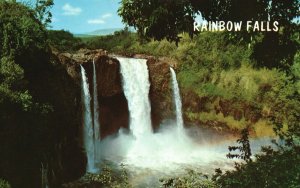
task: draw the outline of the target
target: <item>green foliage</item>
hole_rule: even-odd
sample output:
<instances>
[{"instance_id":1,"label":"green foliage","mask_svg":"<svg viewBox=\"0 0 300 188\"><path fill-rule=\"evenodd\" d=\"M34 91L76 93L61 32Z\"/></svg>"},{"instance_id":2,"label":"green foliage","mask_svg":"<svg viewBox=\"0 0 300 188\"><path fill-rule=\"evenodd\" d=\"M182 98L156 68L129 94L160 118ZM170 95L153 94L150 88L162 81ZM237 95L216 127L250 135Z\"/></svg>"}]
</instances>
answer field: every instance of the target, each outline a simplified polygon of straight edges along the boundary
<instances>
[{"instance_id":1,"label":"green foliage","mask_svg":"<svg viewBox=\"0 0 300 188\"><path fill-rule=\"evenodd\" d=\"M27 7L19 3L12 3L4 1L0 1L0 31L1 29L0 38L0 43L2 44L0 48L0 57L9 56L19 56L26 53L29 55L34 53L38 51L47 49L47 46L45 42L46 38L46 32L44 27L37 19L34 11Z\"/></svg>"},{"instance_id":2,"label":"green foliage","mask_svg":"<svg viewBox=\"0 0 300 188\"><path fill-rule=\"evenodd\" d=\"M225 128L227 128L227 127L231 130L241 130L245 128L246 128L247 125L251 124L251 122L245 120L245 118L239 119L241 120L236 119L232 116L223 117L225 116L221 113L216 114L214 111L207 113L208 112L195 113L190 111L186 111L186 116L190 121L195 122L199 121L206 125L207 125L211 122L217 122Z\"/></svg>"},{"instance_id":3,"label":"green foliage","mask_svg":"<svg viewBox=\"0 0 300 188\"><path fill-rule=\"evenodd\" d=\"M252 161L251 156L252 155L250 146L249 137L249 132L248 128L246 128L241 131L241 139L240 137L237 141L238 144L241 144L241 146L229 146L228 148L230 152L239 150L237 151L241 152L239 154L235 154L229 153L227 155L228 158L238 158L243 160L247 162L251 162Z\"/></svg>"},{"instance_id":4,"label":"green foliage","mask_svg":"<svg viewBox=\"0 0 300 188\"><path fill-rule=\"evenodd\" d=\"M88 173L86 174L78 180L74 182L73 182L63 185L64 188L72 188L77 187L75 188L92 187L97 187L118 188L128 188L132 187L129 182L128 177L128 173L123 164L122 166L121 164L121 168L117 170L114 170L108 166L104 166L101 168L101 172L98 174L92 174Z\"/></svg>"},{"instance_id":5,"label":"green foliage","mask_svg":"<svg viewBox=\"0 0 300 188\"><path fill-rule=\"evenodd\" d=\"M80 91L62 67L57 63L54 57L50 63L50 57L46 27L37 17L37 13L34 9L19 2L0 0L0 135L0 141L1 145L0 150L0 177L5 177L10 183L12 187L41 187L41 173L40 168L41 163L46 164L51 172L48 175L49 183L55 187L60 184L63 179L69 179L70 177L79 176L80 171L69 168L77 168L81 163L66 157L72 153L79 157L84 161L76 139L76 128L81 121L77 116L75 111L80 108L74 102L75 98L80 98ZM62 175L64 171L68 171L67 175Z\"/></svg>"},{"instance_id":6,"label":"green foliage","mask_svg":"<svg viewBox=\"0 0 300 188\"><path fill-rule=\"evenodd\" d=\"M297 0L282 1L264 0L249 0L245 3L238 0L234 0L222 1L218 0L204 1L184 0L176 1L166 1L163 3L157 0L136 1L130 0L122 0L119 11L119 15L123 18L123 22L136 28L140 36L157 40L162 40L166 39L170 41L174 41L178 44L181 32L186 32L192 37L194 33L193 26L195 15L200 13L205 20L212 21L243 21L244 23L249 20L270 21L278 21L280 25L280 32L256 32L246 31L245 23L241 32L226 33L226 41L230 41L235 44L239 42L246 44L252 44L253 49L252 57L258 62L258 66L273 67L281 68L288 70L293 63L293 59L295 54L299 48L299 42L295 38L299 37L299 25L293 20L299 18L299 10L300 2Z\"/></svg>"},{"instance_id":7,"label":"green foliage","mask_svg":"<svg viewBox=\"0 0 300 188\"><path fill-rule=\"evenodd\" d=\"M64 52L68 51L71 52L79 50L81 48L85 47L85 46L81 39L79 38L74 37L73 34L67 31L61 30L49 30L48 33L48 38L50 46L56 50L61 51L59 52Z\"/></svg>"},{"instance_id":8,"label":"green foliage","mask_svg":"<svg viewBox=\"0 0 300 188\"><path fill-rule=\"evenodd\" d=\"M285 147L284 145L280 145L274 141L272 142L278 147L274 149L270 146L266 147L262 147L262 153L255 155L255 159L254 161L250 158L251 154L251 150L248 136L249 134L248 129L244 129L241 133L241 138L236 141L242 146L229 146L229 152L233 151L238 150L242 153L238 154L233 154L229 153L226 157L233 158L239 158L243 159L246 163L235 163L235 170L231 171L227 171L224 173L219 169L215 169L215 175L211 178L215 183L221 187L227 188L234 187L267 187L298 187L300 178L300 165L299 161L300 157L299 152L300 147Z\"/></svg>"},{"instance_id":9,"label":"green foliage","mask_svg":"<svg viewBox=\"0 0 300 188\"><path fill-rule=\"evenodd\" d=\"M185 175L178 177L172 178L160 179L160 181L163 187L168 188L196 188L194 187L201 188L220 188L214 182L208 179L208 176L202 173L194 171L195 170L188 170L188 171Z\"/></svg>"},{"instance_id":10,"label":"green foliage","mask_svg":"<svg viewBox=\"0 0 300 188\"><path fill-rule=\"evenodd\" d=\"M155 0L139 0L135 1L131 0L122 0L121 5L118 11L120 16L123 18L123 22L127 24L136 28L140 36L146 36L151 38L153 37L159 40L166 38L171 41L179 42L179 38L177 34L187 30L192 36L193 30L193 19L195 16L195 12L189 0L171 1L165 1L163 2Z\"/></svg>"},{"instance_id":11,"label":"green foliage","mask_svg":"<svg viewBox=\"0 0 300 188\"><path fill-rule=\"evenodd\" d=\"M174 56L182 63L182 69L194 69L205 68L210 70L215 69L222 69L237 68L241 66L242 64L246 64L250 62L249 57L251 53L251 50L244 46L239 44L233 44L226 41L226 33L219 33L203 32L191 39L187 36L183 34L182 42L179 43L177 51Z\"/></svg>"},{"instance_id":12,"label":"green foliage","mask_svg":"<svg viewBox=\"0 0 300 188\"><path fill-rule=\"evenodd\" d=\"M36 19L34 11L20 3L1 1L0 4L0 30L2 31L0 34L0 41L1 45L0 50L0 56L1 60L0 65L0 96L1 94L0 104L1 110L6 107L2 106L10 102L14 104L22 106L23 110L28 111L32 106L32 97L27 88L28 81L24 76L24 67L31 66L30 63L35 64L39 56L35 54L43 55L47 49L45 27ZM29 63L28 60L33 61Z\"/></svg>"},{"instance_id":13,"label":"green foliage","mask_svg":"<svg viewBox=\"0 0 300 188\"><path fill-rule=\"evenodd\" d=\"M138 39L136 35L128 30L128 28L124 28L126 29L120 31L116 31L113 35L101 36L97 37L87 38L84 39L86 44L88 48L95 49L104 49L109 51L112 52L121 53L119 54L125 53L129 53L131 52L128 48L132 47L137 41Z\"/></svg>"},{"instance_id":14,"label":"green foliage","mask_svg":"<svg viewBox=\"0 0 300 188\"><path fill-rule=\"evenodd\" d=\"M26 82L25 83L24 76L24 71L19 65L15 64L12 58L3 57L0 61L0 76L1 80L0 85L0 107L2 106L4 102L7 103L8 101L12 103L21 105L23 109L23 110L27 111L32 105L32 98L24 86Z\"/></svg>"},{"instance_id":15,"label":"green foliage","mask_svg":"<svg viewBox=\"0 0 300 188\"><path fill-rule=\"evenodd\" d=\"M288 72L293 64L294 57L299 48L299 41L295 40L293 36L295 31L282 32L281 31L278 33L268 32L264 33L262 40L256 42L253 48L253 52L251 57L257 61L257 65L255 65L259 67L263 67L274 68L272 67L280 68ZM288 29L283 29L285 31ZM299 33L298 36L299 38Z\"/></svg>"},{"instance_id":16,"label":"green foliage","mask_svg":"<svg viewBox=\"0 0 300 188\"><path fill-rule=\"evenodd\" d=\"M184 31L189 33L191 36L193 33L193 23L195 15L201 13L202 17L207 20L241 21L256 20L277 20L288 29L292 24L293 19L299 16L299 0L282 1L262 0L251 0L242 3L237 0L219 1L221 0L204 1L182 0L174 2L172 1L161 2L156 0L139 1L127 0L122 0L120 9L119 10L119 15L123 17L123 22L138 29L138 31L142 36L153 37L159 40L166 38L169 40L177 41L179 39L178 35Z\"/></svg>"},{"instance_id":17,"label":"green foliage","mask_svg":"<svg viewBox=\"0 0 300 188\"><path fill-rule=\"evenodd\" d=\"M8 182L2 179L0 179L0 188L11 188L11 187Z\"/></svg>"},{"instance_id":18,"label":"green foliage","mask_svg":"<svg viewBox=\"0 0 300 188\"><path fill-rule=\"evenodd\" d=\"M292 72L294 77L295 83L297 90L298 94L300 94L300 54L299 52L295 55L294 62L292 69Z\"/></svg>"},{"instance_id":19,"label":"green foliage","mask_svg":"<svg viewBox=\"0 0 300 188\"><path fill-rule=\"evenodd\" d=\"M263 154L257 155L254 162L250 161L244 164L236 164L234 171L228 171L223 174L219 172L215 178L216 179L216 183L225 188L238 187L244 188L249 187L264 187L268 188L275 187L289 187L294 188L299 187L300 173L300 162L299 148L286 148L284 149L274 150L269 147L262 148Z\"/></svg>"},{"instance_id":20,"label":"green foliage","mask_svg":"<svg viewBox=\"0 0 300 188\"><path fill-rule=\"evenodd\" d=\"M294 64L290 71L294 74L290 76L280 69L259 68L258 63L250 58L254 49L249 47L242 42L234 43L228 42L226 33L217 33L203 32L191 39L185 34L181 35L181 40L177 46L165 40L159 41L152 40L145 43L140 43L138 37L133 33L127 33L127 35L115 35L99 38L95 41L91 40L90 43L101 44L104 49L107 45L109 52L121 54L146 54L160 57L167 56L175 61L177 66L177 76L181 89L183 97L184 109L187 120L194 121L199 121L206 124L215 121L219 124L226 124L231 129L236 130L240 130L249 125L253 126L255 132L261 132L258 134L263 134L260 129L265 129L267 134L271 133L269 126L271 123L279 130L284 127L295 127L288 132L295 132L297 127L295 119L299 113L299 79L300 77L298 72L299 62L298 53L294 58ZM126 45L117 45L118 41L122 44L126 43ZM191 101L195 101L196 105L191 105ZM284 128L285 131L290 128Z\"/></svg>"},{"instance_id":21,"label":"green foliage","mask_svg":"<svg viewBox=\"0 0 300 188\"><path fill-rule=\"evenodd\" d=\"M54 4L53 0L36 0L35 10L37 17L40 21L42 23L46 26L48 26L49 23L51 23L52 13L51 14L50 10Z\"/></svg>"}]
</instances>

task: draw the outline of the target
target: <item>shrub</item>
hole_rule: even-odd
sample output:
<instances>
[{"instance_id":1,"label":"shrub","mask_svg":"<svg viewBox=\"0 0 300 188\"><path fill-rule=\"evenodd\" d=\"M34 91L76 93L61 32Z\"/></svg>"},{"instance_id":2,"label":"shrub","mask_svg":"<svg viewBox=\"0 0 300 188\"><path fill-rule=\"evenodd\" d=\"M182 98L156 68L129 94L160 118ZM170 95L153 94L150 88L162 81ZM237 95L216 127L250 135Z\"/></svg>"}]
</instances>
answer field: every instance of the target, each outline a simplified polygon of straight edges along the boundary
<instances>
[{"instance_id":1,"label":"shrub","mask_svg":"<svg viewBox=\"0 0 300 188\"><path fill-rule=\"evenodd\" d=\"M216 185L213 181L209 180L208 176L202 173L194 171L195 170L188 170L188 171L185 175L177 177L170 178L160 179L160 181L163 187L168 188L195 188L193 187L202 188L218 188L217 183Z\"/></svg>"},{"instance_id":2,"label":"shrub","mask_svg":"<svg viewBox=\"0 0 300 188\"><path fill-rule=\"evenodd\" d=\"M0 179L0 188L11 188L11 187L8 182L2 179Z\"/></svg>"},{"instance_id":3,"label":"shrub","mask_svg":"<svg viewBox=\"0 0 300 188\"><path fill-rule=\"evenodd\" d=\"M80 38L75 38L70 32L62 30L49 30L48 32L49 42L52 47L61 52L70 51L70 52L78 50L81 48L85 47L85 45Z\"/></svg>"}]
</instances>

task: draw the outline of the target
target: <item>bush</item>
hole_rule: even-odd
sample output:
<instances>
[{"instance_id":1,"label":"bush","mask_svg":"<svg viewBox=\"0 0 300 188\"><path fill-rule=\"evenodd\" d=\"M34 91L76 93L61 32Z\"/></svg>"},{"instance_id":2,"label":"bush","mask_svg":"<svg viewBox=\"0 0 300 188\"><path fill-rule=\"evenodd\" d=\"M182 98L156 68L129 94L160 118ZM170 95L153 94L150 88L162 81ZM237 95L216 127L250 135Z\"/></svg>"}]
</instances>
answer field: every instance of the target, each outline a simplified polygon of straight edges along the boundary
<instances>
[{"instance_id":1,"label":"bush","mask_svg":"<svg viewBox=\"0 0 300 188\"><path fill-rule=\"evenodd\" d=\"M300 173L300 163L299 148L281 149L280 148L277 152L269 147L265 147L262 151L265 153L256 156L256 161L253 162L251 161L244 164L236 164L234 171L228 171L221 175L217 176L216 181L220 186L225 188L238 187L242 188L251 187L264 187L268 188L277 187L287 187L294 188L299 187Z\"/></svg>"},{"instance_id":2,"label":"bush","mask_svg":"<svg viewBox=\"0 0 300 188\"><path fill-rule=\"evenodd\" d=\"M2 179L0 179L0 188L11 188L11 187L8 182Z\"/></svg>"},{"instance_id":3,"label":"bush","mask_svg":"<svg viewBox=\"0 0 300 188\"><path fill-rule=\"evenodd\" d=\"M73 52L80 49L81 48L85 47L85 45L80 38L77 38L73 36L70 32L62 30L49 30L48 32L49 42L52 47L57 50L61 52L67 52L65 51Z\"/></svg>"},{"instance_id":4,"label":"bush","mask_svg":"<svg viewBox=\"0 0 300 188\"><path fill-rule=\"evenodd\" d=\"M126 169L125 169L123 165L121 165L121 169L117 170L118 171L114 170L108 166L104 166L101 168L101 172L98 174L92 174L88 173L86 174L78 180L77 181L68 183L63 185L64 188L72 188L77 187L75 188L92 187L98 187L119 188L128 188L132 187L129 182L128 177L128 173Z\"/></svg>"},{"instance_id":5,"label":"bush","mask_svg":"<svg viewBox=\"0 0 300 188\"><path fill-rule=\"evenodd\" d=\"M212 181L208 179L208 176L201 173L197 172L193 170L187 170L189 171L185 175L178 177L162 179L160 179L160 181L163 187L168 188L196 188L194 187L201 188L218 188L217 184L216 184Z\"/></svg>"},{"instance_id":6,"label":"bush","mask_svg":"<svg viewBox=\"0 0 300 188\"><path fill-rule=\"evenodd\" d=\"M19 3L15 3L6 1L0 1L0 32L0 42L1 46L0 47L1 57L8 56L19 56L25 54L29 55L47 49L46 39L46 31L43 24L37 19L34 11L27 7Z\"/></svg>"}]
</instances>

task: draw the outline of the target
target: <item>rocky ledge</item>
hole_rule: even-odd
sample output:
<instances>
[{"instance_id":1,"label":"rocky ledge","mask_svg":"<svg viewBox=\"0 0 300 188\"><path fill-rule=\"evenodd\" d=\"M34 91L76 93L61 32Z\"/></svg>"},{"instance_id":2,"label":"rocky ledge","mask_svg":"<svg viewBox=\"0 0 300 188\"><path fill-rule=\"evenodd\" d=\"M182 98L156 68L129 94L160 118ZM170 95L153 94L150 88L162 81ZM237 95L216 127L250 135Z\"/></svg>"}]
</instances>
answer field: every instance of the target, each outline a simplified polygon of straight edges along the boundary
<instances>
[{"instance_id":1,"label":"rocky ledge","mask_svg":"<svg viewBox=\"0 0 300 188\"><path fill-rule=\"evenodd\" d=\"M120 72L120 63L115 57L115 55L110 55L104 50L94 50L82 49L74 53L54 53L55 60L64 66L64 68L77 85L81 85L81 76L80 65L84 67L86 71L90 88L92 94L93 66L93 61L95 64L97 75L97 86L100 115L101 133L102 138L108 135L116 133L121 127L128 128L129 116L127 102L122 89L122 82ZM170 84L170 72L169 67L175 65L167 59L161 58L155 58L151 56L141 55L136 55L131 58L142 58L147 59L147 63L148 67L151 86L149 96L151 103L151 112L154 129L158 127L162 120L172 115L172 96Z\"/></svg>"}]
</instances>

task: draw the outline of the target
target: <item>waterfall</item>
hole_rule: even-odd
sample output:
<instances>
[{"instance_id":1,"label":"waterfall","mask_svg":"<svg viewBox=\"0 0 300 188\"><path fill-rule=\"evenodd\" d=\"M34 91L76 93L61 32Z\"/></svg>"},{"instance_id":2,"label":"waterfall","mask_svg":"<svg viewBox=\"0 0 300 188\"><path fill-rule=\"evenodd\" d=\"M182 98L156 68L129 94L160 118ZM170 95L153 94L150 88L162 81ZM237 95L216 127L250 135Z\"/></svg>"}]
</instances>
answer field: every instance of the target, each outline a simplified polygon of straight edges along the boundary
<instances>
[{"instance_id":1,"label":"waterfall","mask_svg":"<svg viewBox=\"0 0 300 188\"><path fill-rule=\"evenodd\" d=\"M130 114L130 129L134 135L137 139L143 135L151 134L152 130L151 117L150 118L151 108L149 98L149 92L150 86L148 68L146 62L146 60L142 59L122 58L118 57L120 64L120 71L122 76L124 93L128 103L128 107Z\"/></svg>"},{"instance_id":2,"label":"waterfall","mask_svg":"<svg viewBox=\"0 0 300 188\"><path fill-rule=\"evenodd\" d=\"M100 133L99 116L99 107L98 100L97 83L97 75L96 73L95 62L93 58L93 108L93 114L94 130L94 134L95 140L99 140L100 138ZM95 153L97 153L96 151Z\"/></svg>"},{"instance_id":3,"label":"waterfall","mask_svg":"<svg viewBox=\"0 0 300 188\"><path fill-rule=\"evenodd\" d=\"M92 173L97 172L97 170L95 166L95 142L93 132L94 134L93 128L92 115L90 106L91 98L89 90L88 80L87 79L85 70L80 64L81 69L82 83L82 89L83 109L83 123L84 129L83 133L84 133L83 137L84 141L84 146L87 156L87 172L91 172Z\"/></svg>"},{"instance_id":4,"label":"waterfall","mask_svg":"<svg viewBox=\"0 0 300 188\"><path fill-rule=\"evenodd\" d=\"M176 118L178 130L181 132L184 128L183 123L182 110L182 106L180 94L179 89L178 83L176 78L176 74L173 68L170 67L171 77L172 75L172 81L173 95L176 111Z\"/></svg>"}]
</instances>

